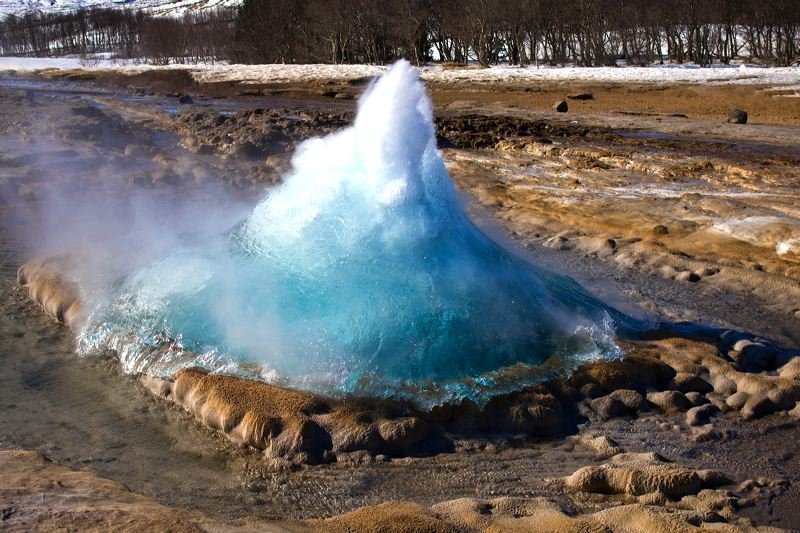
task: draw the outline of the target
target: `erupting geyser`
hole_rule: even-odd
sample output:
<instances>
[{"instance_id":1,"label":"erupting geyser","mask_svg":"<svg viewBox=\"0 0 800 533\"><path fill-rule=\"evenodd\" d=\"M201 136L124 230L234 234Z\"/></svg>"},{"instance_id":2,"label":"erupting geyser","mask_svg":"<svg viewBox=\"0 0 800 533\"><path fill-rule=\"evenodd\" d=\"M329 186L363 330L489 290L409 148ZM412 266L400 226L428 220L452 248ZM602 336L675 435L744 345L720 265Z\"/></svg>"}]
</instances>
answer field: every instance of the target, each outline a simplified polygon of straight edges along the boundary
<instances>
[{"instance_id":1,"label":"erupting geyser","mask_svg":"<svg viewBox=\"0 0 800 533\"><path fill-rule=\"evenodd\" d=\"M280 188L270 193L239 225L215 242L193 243L119 281L110 298L96 307L82 336L82 348L115 347L127 370L167 375L184 366L196 365L313 390L414 398L424 405L467 396L478 401L542 378L536 368L567 369L584 360L619 355L613 340L614 328L630 320L589 296L573 281L535 267L509 253L477 229L462 211L436 145L431 104L414 67L400 61L372 86L360 102L354 126L335 134L305 142L294 155L292 172Z\"/></svg>"}]
</instances>

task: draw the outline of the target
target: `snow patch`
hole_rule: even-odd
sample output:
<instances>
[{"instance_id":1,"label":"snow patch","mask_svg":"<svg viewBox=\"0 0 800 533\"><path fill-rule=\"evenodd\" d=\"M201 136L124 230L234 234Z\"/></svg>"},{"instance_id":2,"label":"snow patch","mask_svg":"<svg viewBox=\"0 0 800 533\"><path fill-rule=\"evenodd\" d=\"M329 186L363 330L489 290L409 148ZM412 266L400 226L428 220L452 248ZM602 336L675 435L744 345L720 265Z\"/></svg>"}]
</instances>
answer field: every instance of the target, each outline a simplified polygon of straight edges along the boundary
<instances>
[{"instance_id":1,"label":"snow patch","mask_svg":"<svg viewBox=\"0 0 800 533\"><path fill-rule=\"evenodd\" d=\"M763 67L749 66L744 69L721 65L704 68L685 65L653 65L649 67L521 67L502 65L484 69L465 68L455 69L434 65L420 68L421 78L428 82L455 83L459 82L512 83L533 84L550 81L611 83L615 82L672 84L677 83L701 84L770 85L777 89L800 87L800 67ZM361 78L378 76L386 71L386 66L366 65L335 65L323 64L289 65L282 64L248 65L218 63L212 64L155 66L105 59L93 60L91 65L85 67L79 57L55 58L31 58L1 57L0 70L15 70L22 73L45 69L115 70L124 73L135 73L152 70L179 69L188 70L197 82L224 82L237 81L245 84L287 82L310 82L328 80L344 81Z\"/></svg>"},{"instance_id":2,"label":"snow patch","mask_svg":"<svg viewBox=\"0 0 800 533\"><path fill-rule=\"evenodd\" d=\"M730 219L717 222L710 227L710 231L729 236L735 239L758 246L775 247L778 254L782 255L796 249L800 242L800 225L797 221L775 216L754 216L738 219Z\"/></svg>"}]
</instances>

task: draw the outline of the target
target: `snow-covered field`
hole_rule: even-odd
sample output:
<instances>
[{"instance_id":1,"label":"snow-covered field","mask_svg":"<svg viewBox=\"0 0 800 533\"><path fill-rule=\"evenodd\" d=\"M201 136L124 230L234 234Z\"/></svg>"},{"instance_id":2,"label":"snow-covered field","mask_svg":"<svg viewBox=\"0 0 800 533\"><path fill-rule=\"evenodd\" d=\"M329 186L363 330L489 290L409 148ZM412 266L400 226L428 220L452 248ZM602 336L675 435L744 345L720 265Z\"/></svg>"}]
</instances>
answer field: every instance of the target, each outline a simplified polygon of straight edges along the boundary
<instances>
[{"instance_id":1,"label":"snow-covered field","mask_svg":"<svg viewBox=\"0 0 800 533\"><path fill-rule=\"evenodd\" d=\"M0 17L11 14L20 15L27 12L36 11L45 13L50 12L54 13L71 11L81 8L100 8L123 7L134 9L144 9L149 10L156 14L180 14L186 11L224 6L236 6L241 4L241 0L0 0Z\"/></svg>"},{"instance_id":2,"label":"snow-covered field","mask_svg":"<svg viewBox=\"0 0 800 533\"><path fill-rule=\"evenodd\" d=\"M470 68L446 68L436 65L421 68L422 76L425 81L446 82L507 82L534 83L538 81L575 81L598 82L727 84L770 85L786 89L800 90L800 67L763 67L743 64L738 66L716 65L709 68L701 68L695 65L654 65L647 67L525 67L497 66L486 69ZM246 83L295 82L322 80L345 80L378 75L388 67L369 65L242 65L216 64L156 66L104 59L87 61L76 58L26 58L0 57L0 70L13 70L22 73L45 69L57 69L114 70L131 73L161 69L188 69L198 82L239 81Z\"/></svg>"}]
</instances>

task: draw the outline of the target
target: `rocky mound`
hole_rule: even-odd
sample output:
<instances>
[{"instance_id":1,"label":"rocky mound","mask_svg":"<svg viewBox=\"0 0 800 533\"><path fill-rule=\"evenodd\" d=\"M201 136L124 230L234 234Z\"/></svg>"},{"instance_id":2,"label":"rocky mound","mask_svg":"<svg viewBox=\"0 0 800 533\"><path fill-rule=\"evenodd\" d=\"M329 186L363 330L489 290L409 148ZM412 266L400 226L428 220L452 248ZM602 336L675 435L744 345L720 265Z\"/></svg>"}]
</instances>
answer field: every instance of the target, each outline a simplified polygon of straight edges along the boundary
<instances>
[{"instance_id":1,"label":"rocky mound","mask_svg":"<svg viewBox=\"0 0 800 533\"><path fill-rule=\"evenodd\" d=\"M66 277L71 269L70 259L64 256L51 258L41 261L30 261L18 269L17 280L19 284L26 287L32 300L41 305L47 314L75 330L79 329L84 318L79 289L77 285Z\"/></svg>"},{"instance_id":2,"label":"rocky mound","mask_svg":"<svg viewBox=\"0 0 800 533\"><path fill-rule=\"evenodd\" d=\"M635 454L621 453L612 457L612 461L601 466L590 466L582 468L564 480L566 486L577 491L607 494L618 494L661 499L665 498L678 499L690 494L695 495L703 489L712 488L731 482L726 477L716 472L708 471L694 471L671 463L656 453Z\"/></svg>"},{"instance_id":3,"label":"rocky mound","mask_svg":"<svg viewBox=\"0 0 800 533\"><path fill-rule=\"evenodd\" d=\"M437 439L437 433L432 425L416 416L409 416L401 405L375 400L338 401L299 391L278 387L261 382L210 374L201 369L191 368L180 371L173 382L147 376L142 377L142 382L157 395L171 400L184 407L206 425L222 432L234 441L263 450L266 458L279 468L301 463L317 464L343 458L354 452L377 454L406 454L416 452L439 452L452 447L446 439Z\"/></svg>"}]
</instances>

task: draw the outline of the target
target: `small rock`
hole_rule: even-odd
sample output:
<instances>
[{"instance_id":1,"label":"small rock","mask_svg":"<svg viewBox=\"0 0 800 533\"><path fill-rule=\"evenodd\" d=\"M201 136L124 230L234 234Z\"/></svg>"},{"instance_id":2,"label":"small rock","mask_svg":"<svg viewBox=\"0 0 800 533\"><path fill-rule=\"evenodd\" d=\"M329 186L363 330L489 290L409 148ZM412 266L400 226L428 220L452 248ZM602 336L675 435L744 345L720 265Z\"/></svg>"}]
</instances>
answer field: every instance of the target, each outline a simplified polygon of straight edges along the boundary
<instances>
[{"instance_id":1,"label":"small rock","mask_svg":"<svg viewBox=\"0 0 800 533\"><path fill-rule=\"evenodd\" d=\"M776 366L777 349L763 342L754 342L747 340L741 340L736 343L733 348L733 353L729 354L739 366L743 370L747 372L761 372L765 370L774 370Z\"/></svg>"},{"instance_id":2,"label":"small rock","mask_svg":"<svg viewBox=\"0 0 800 533\"><path fill-rule=\"evenodd\" d=\"M667 235L669 232L668 228L664 225L657 225L652 228L652 233L655 235Z\"/></svg>"},{"instance_id":3,"label":"small rock","mask_svg":"<svg viewBox=\"0 0 800 533\"><path fill-rule=\"evenodd\" d=\"M557 112L562 113L566 113L568 110L568 104L565 100L561 100L554 103L552 109Z\"/></svg>"},{"instance_id":4,"label":"small rock","mask_svg":"<svg viewBox=\"0 0 800 533\"><path fill-rule=\"evenodd\" d=\"M584 435L579 440L584 446L595 451L598 457L603 458L609 458L613 456L624 452L617 442L604 435Z\"/></svg>"},{"instance_id":5,"label":"small rock","mask_svg":"<svg viewBox=\"0 0 800 533\"><path fill-rule=\"evenodd\" d=\"M572 248L573 246L566 237L557 235L544 241L542 245L547 248L558 250L566 250Z\"/></svg>"},{"instance_id":6,"label":"small rock","mask_svg":"<svg viewBox=\"0 0 800 533\"><path fill-rule=\"evenodd\" d=\"M671 391L655 392L647 393L647 400L655 405L665 411L687 411L692 405L682 392L669 390Z\"/></svg>"},{"instance_id":7,"label":"small rock","mask_svg":"<svg viewBox=\"0 0 800 533\"><path fill-rule=\"evenodd\" d=\"M194 102L191 96L189 95L183 95L179 96L178 101L181 104L186 105L193 104Z\"/></svg>"},{"instance_id":8,"label":"small rock","mask_svg":"<svg viewBox=\"0 0 800 533\"><path fill-rule=\"evenodd\" d=\"M614 253L618 243L613 239L598 237L591 237L593 238L586 237L579 240L578 248L582 251L588 254L595 254L599 256L607 256Z\"/></svg>"},{"instance_id":9,"label":"small rock","mask_svg":"<svg viewBox=\"0 0 800 533\"><path fill-rule=\"evenodd\" d=\"M686 414L686 421L689 426L702 426L708 423L711 417L719 411L714 405L710 404L703 405L691 408Z\"/></svg>"},{"instance_id":10,"label":"small rock","mask_svg":"<svg viewBox=\"0 0 800 533\"><path fill-rule=\"evenodd\" d=\"M628 414L628 410L623 403L608 395L602 397L590 400L587 403L594 412L602 418L605 419L620 417Z\"/></svg>"},{"instance_id":11,"label":"small rock","mask_svg":"<svg viewBox=\"0 0 800 533\"><path fill-rule=\"evenodd\" d=\"M733 395L736 391L736 383L728 377L721 374L716 374L711 377L711 383L715 393L725 397Z\"/></svg>"},{"instance_id":12,"label":"small rock","mask_svg":"<svg viewBox=\"0 0 800 533\"><path fill-rule=\"evenodd\" d=\"M624 390L617 390L606 396L590 400L587 402L594 412L604 419L633 415L640 411L647 410L647 405L645 399L641 394L634 390Z\"/></svg>"},{"instance_id":13,"label":"small rock","mask_svg":"<svg viewBox=\"0 0 800 533\"><path fill-rule=\"evenodd\" d=\"M677 274L674 279L677 281L696 282L700 281L701 278L696 273L688 271L682 271Z\"/></svg>"},{"instance_id":14,"label":"small rock","mask_svg":"<svg viewBox=\"0 0 800 533\"><path fill-rule=\"evenodd\" d=\"M268 488L265 479L256 479L246 484L246 489L250 492L264 492Z\"/></svg>"},{"instance_id":15,"label":"small rock","mask_svg":"<svg viewBox=\"0 0 800 533\"><path fill-rule=\"evenodd\" d=\"M749 399L750 395L745 392L736 392L728 397L726 400L726 404L732 409L737 410L741 410Z\"/></svg>"},{"instance_id":16,"label":"small rock","mask_svg":"<svg viewBox=\"0 0 800 533\"><path fill-rule=\"evenodd\" d=\"M709 442L719 440L723 437L723 433L714 428L712 424L707 424L694 430L692 434L692 441L698 443Z\"/></svg>"},{"instance_id":17,"label":"small rock","mask_svg":"<svg viewBox=\"0 0 800 533\"><path fill-rule=\"evenodd\" d=\"M632 412L648 411L647 403L643 395L635 390L630 389L614 390L610 395L611 397L621 402L626 408Z\"/></svg>"},{"instance_id":18,"label":"small rock","mask_svg":"<svg viewBox=\"0 0 800 533\"><path fill-rule=\"evenodd\" d=\"M705 267L695 270L695 274L701 277L708 277L713 276L720 272L718 268Z\"/></svg>"},{"instance_id":19,"label":"small rock","mask_svg":"<svg viewBox=\"0 0 800 533\"><path fill-rule=\"evenodd\" d=\"M577 100L591 100L594 98L592 93L590 92L580 92L578 93L572 94L567 96L568 99Z\"/></svg>"},{"instance_id":20,"label":"small rock","mask_svg":"<svg viewBox=\"0 0 800 533\"><path fill-rule=\"evenodd\" d=\"M728 123L739 124L746 124L748 120L748 114L744 111L740 109L731 109L728 114Z\"/></svg>"},{"instance_id":21,"label":"small rock","mask_svg":"<svg viewBox=\"0 0 800 533\"><path fill-rule=\"evenodd\" d=\"M698 406L710 403L708 399L700 392L692 391L694 392L689 392L684 395L690 403L691 402L692 406Z\"/></svg>"},{"instance_id":22,"label":"small rock","mask_svg":"<svg viewBox=\"0 0 800 533\"><path fill-rule=\"evenodd\" d=\"M388 451L397 452L407 451L408 450L428 437L432 430L430 424L416 417L406 417L402 418L385 420L380 423L378 427L379 434L384 441Z\"/></svg>"},{"instance_id":23,"label":"small rock","mask_svg":"<svg viewBox=\"0 0 800 533\"><path fill-rule=\"evenodd\" d=\"M737 488L737 492L748 492L753 490L759 486L756 480L749 479L740 483Z\"/></svg>"}]
</instances>

